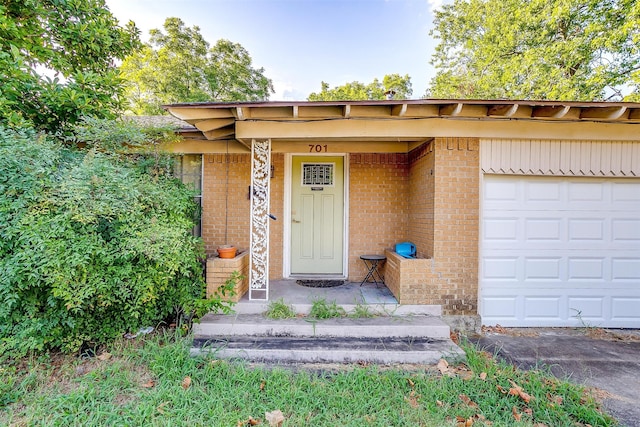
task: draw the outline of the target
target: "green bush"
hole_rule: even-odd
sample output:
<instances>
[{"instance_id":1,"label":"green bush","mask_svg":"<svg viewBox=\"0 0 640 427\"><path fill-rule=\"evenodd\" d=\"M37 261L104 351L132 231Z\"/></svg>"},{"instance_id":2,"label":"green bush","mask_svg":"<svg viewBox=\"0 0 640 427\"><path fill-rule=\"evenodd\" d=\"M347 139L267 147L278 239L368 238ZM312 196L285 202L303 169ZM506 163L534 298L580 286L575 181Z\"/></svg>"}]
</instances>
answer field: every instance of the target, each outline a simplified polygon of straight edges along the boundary
<instances>
[{"instance_id":1,"label":"green bush","mask_svg":"<svg viewBox=\"0 0 640 427\"><path fill-rule=\"evenodd\" d=\"M102 343L126 332L183 314L190 318L195 312L223 306L218 298L203 305L204 285L200 260L204 256L201 241L191 235L196 206L193 202L193 194L168 173L149 173L148 166L140 166L140 154L135 159L97 152L73 150L29 131L12 131L0 128L0 287L0 354L22 355L28 352L55 349L74 352L83 346Z\"/></svg>"}]
</instances>

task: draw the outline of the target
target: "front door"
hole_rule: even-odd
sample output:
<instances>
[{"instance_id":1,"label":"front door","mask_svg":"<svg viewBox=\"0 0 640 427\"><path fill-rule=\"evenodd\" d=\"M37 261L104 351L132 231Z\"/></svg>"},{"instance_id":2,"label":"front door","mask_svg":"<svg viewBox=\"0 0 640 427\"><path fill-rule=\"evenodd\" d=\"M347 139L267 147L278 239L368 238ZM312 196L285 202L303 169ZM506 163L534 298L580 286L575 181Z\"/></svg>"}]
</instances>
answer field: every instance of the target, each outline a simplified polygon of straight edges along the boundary
<instances>
[{"instance_id":1,"label":"front door","mask_svg":"<svg viewBox=\"0 0 640 427\"><path fill-rule=\"evenodd\" d=\"M292 161L291 240L291 274L311 274L343 275L343 265L344 187L344 157L312 156L293 156Z\"/></svg>"}]
</instances>

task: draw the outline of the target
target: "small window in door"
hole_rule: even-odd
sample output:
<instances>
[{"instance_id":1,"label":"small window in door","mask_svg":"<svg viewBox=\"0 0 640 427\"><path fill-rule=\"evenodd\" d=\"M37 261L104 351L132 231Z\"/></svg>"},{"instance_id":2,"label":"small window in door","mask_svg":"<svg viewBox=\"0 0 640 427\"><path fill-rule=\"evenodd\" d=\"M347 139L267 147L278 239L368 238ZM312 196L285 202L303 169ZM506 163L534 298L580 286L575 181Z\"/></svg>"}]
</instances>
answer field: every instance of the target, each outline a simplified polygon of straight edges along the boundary
<instances>
[{"instance_id":1,"label":"small window in door","mask_svg":"<svg viewBox=\"0 0 640 427\"><path fill-rule=\"evenodd\" d=\"M334 163L302 163L302 186L334 186Z\"/></svg>"}]
</instances>

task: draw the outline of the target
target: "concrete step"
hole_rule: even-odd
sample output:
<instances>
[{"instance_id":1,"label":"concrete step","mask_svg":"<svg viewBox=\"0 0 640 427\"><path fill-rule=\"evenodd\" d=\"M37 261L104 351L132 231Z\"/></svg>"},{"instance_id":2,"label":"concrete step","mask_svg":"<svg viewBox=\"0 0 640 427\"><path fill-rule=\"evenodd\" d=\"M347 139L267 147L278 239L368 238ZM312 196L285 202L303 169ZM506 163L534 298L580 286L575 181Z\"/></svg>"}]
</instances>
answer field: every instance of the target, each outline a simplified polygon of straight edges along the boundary
<instances>
[{"instance_id":1,"label":"concrete step","mask_svg":"<svg viewBox=\"0 0 640 427\"><path fill-rule=\"evenodd\" d=\"M261 314L235 314L231 315L205 315L200 323L194 325L194 343L192 349L192 354L213 353L215 358L239 358L256 362L281 363L342 363L365 362L387 364L398 363L429 364L437 362L441 357L462 357L463 351L450 340L450 328L439 317L422 315L384 316L369 318L336 318L320 320L302 317L290 319L267 319Z\"/></svg>"},{"instance_id":2,"label":"concrete step","mask_svg":"<svg viewBox=\"0 0 640 427\"><path fill-rule=\"evenodd\" d=\"M275 320L266 318L259 314L236 314L234 315L207 315L202 318L199 324L194 324L194 333L197 338L228 336L265 336L306 337L345 337L368 338L409 337L419 338L450 339L450 328L439 317L419 315L401 316L384 316L369 318L336 318L321 320L306 318L299 318Z\"/></svg>"},{"instance_id":3,"label":"concrete step","mask_svg":"<svg viewBox=\"0 0 640 427\"><path fill-rule=\"evenodd\" d=\"M395 303L367 303L366 307L373 313L386 316L422 315L439 316L443 313L440 305L403 305ZM232 307L236 314L258 314L266 312L269 307L269 302L241 300ZM291 303L290 305L296 313L308 315L311 310L313 303ZM338 304L348 313L353 311L359 305L355 304L346 304L342 303Z\"/></svg>"},{"instance_id":4,"label":"concrete step","mask_svg":"<svg viewBox=\"0 0 640 427\"><path fill-rule=\"evenodd\" d=\"M449 359L463 357L463 351L448 339L417 338L413 337L393 338L295 337L233 336L235 337L195 338L191 353L193 355L208 353L219 359L241 359L255 362L270 363L354 363L363 362L381 364L433 364L438 362L440 358L445 357Z\"/></svg>"}]
</instances>

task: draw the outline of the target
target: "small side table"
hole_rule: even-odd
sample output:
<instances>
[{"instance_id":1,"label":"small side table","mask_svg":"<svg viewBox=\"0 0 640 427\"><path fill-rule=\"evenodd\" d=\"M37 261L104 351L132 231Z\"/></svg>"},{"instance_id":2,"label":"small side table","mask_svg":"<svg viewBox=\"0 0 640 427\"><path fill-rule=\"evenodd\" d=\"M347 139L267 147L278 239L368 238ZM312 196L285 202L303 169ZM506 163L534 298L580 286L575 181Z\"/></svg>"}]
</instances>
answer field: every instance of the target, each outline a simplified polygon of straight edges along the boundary
<instances>
[{"instance_id":1,"label":"small side table","mask_svg":"<svg viewBox=\"0 0 640 427\"><path fill-rule=\"evenodd\" d=\"M378 282L376 279L376 274L381 284L384 284L384 280L379 271L378 270L378 266L385 261L386 261L386 257L382 255L361 255L360 257L363 261L368 271L367 274L363 280L360 285L361 286L371 278L373 278L373 282L378 286Z\"/></svg>"}]
</instances>

